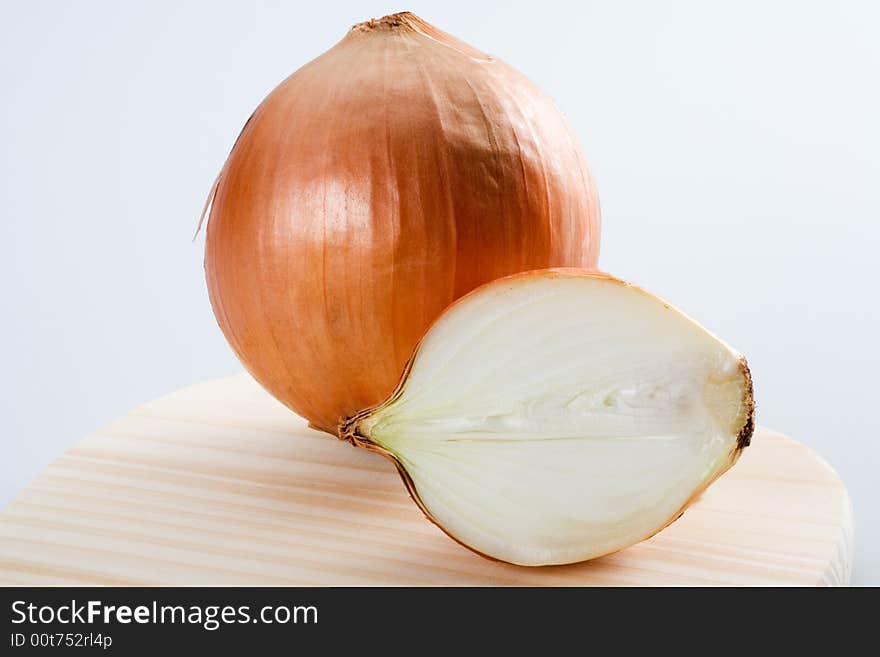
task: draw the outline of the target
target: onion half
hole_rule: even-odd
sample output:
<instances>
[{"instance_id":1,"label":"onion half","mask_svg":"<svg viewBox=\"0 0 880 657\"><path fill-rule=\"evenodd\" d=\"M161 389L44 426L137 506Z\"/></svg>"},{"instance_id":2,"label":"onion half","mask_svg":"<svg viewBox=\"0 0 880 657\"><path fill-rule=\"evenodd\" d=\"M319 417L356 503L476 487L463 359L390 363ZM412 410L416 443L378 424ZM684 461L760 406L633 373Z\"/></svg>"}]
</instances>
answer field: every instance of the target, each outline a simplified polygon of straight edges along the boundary
<instances>
[{"instance_id":1,"label":"onion half","mask_svg":"<svg viewBox=\"0 0 880 657\"><path fill-rule=\"evenodd\" d=\"M565 564L604 555L651 536L678 517L695 496L732 465L753 434L754 412L751 378L744 358L681 312L650 293L607 275L579 270L544 270L516 275L487 284L449 307L420 342L395 392L382 404L357 414L341 425L340 436L356 445L377 451L394 460L411 494L428 517L459 542L486 556L522 565Z\"/></svg>"},{"instance_id":2,"label":"onion half","mask_svg":"<svg viewBox=\"0 0 880 657\"><path fill-rule=\"evenodd\" d=\"M248 371L277 398L317 427L334 432L341 418L382 400L392 391L413 348L428 327L451 302L481 284L519 271L552 266L595 267L599 248L599 206L593 180L575 136L554 103L517 71L406 12L357 25L334 47L293 74L265 99L245 126L214 186L207 228L205 267L211 302L220 327Z\"/></svg>"}]
</instances>

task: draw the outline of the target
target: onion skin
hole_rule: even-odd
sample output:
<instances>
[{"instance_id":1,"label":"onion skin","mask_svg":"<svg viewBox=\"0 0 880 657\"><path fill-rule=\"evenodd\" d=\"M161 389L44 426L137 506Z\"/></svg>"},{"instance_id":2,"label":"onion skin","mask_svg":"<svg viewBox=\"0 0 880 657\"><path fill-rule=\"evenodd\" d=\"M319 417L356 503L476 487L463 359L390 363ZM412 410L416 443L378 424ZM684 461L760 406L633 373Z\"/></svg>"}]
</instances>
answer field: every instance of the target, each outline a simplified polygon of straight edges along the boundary
<instances>
[{"instance_id":1,"label":"onion skin","mask_svg":"<svg viewBox=\"0 0 880 657\"><path fill-rule=\"evenodd\" d=\"M519 271L556 266L595 267L599 249L599 206L593 179L575 137L555 105L520 73L405 12L357 25L336 46L289 77L264 100L244 128L215 184L207 229L205 268L210 297L219 325L246 369L273 395L318 428L335 433L340 420L381 401L393 391L413 347L446 306L479 285Z\"/></svg>"}]
</instances>

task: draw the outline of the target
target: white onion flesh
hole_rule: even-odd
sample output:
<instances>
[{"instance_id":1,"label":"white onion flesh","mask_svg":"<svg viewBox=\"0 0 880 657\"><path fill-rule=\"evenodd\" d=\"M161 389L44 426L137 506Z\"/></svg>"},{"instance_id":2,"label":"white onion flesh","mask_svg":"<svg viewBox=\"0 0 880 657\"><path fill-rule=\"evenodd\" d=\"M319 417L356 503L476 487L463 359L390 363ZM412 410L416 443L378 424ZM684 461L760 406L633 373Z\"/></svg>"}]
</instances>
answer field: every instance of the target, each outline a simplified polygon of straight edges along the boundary
<instances>
[{"instance_id":1,"label":"white onion flesh","mask_svg":"<svg viewBox=\"0 0 880 657\"><path fill-rule=\"evenodd\" d=\"M397 462L415 497L427 515L458 541L485 555L517 564L538 565L577 562L612 552L650 536L674 519L696 494L733 464L752 431L751 383L744 358L685 315L645 291L604 275L550 271L520 275L491 283L451 306L423 338L397 392L383 405L354 417L342 434L387 453Z\"/></svg>"}]
</instances>

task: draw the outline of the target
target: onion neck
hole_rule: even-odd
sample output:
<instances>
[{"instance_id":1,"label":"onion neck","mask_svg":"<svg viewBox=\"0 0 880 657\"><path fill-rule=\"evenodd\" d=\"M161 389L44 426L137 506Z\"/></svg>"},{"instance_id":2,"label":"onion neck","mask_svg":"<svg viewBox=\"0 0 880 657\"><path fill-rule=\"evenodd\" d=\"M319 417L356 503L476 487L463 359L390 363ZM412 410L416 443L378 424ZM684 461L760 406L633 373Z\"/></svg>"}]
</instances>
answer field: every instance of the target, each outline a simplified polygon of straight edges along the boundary
<instances>
[{"instance_id":1,"label":"onion neck","mask_svg":"<svg viewBox=\"0 0 880 657\"><path fill-rule=\"evenodd\" d=\"M427 23L410 12L406 11L384 16L380 18L374 18L354 25L351 29L352 31L367 32L376 30L406 28L419 30L419 26L429 25Z\"/></svg>"},{"instance_id":2,"label":"onion neck","mask_svg":"<svg viewBox=\"0 0 880 657\"><path fill-rule=\"evenodd\" d=\"M492 57L432 25L410 12L406 11L396 13L362 22L355 25L349 30L349 36L360 35L376 35L401 34L408 33L421 35L455 50L469 58L487 61L492 61Z\"/></svg>"}]
</instances>

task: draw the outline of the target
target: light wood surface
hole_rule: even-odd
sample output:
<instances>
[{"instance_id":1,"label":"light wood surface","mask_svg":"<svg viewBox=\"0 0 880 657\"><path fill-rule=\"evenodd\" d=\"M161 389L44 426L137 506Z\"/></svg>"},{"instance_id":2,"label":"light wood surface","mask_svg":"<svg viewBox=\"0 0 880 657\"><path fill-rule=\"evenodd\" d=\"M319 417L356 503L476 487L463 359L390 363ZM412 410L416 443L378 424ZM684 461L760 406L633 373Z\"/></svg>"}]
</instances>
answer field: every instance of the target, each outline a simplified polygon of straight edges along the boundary
<instances>
[{"instance_id":1,"label":"light wood surface","mask_svg":"<svg viewBox=\"0 0 880 657\"><path fill-rule=\"evenodd\" d=\"M384 459L313 430L259 388L247 374L196 385L144 405L82 441L48 467L0 514L0 584L251 585L839 585L849 583L852 554L851 510L847 492L831 468L801 443L760 428L739 463L718 481L679 520L652 539L613 555L573 566L526 568L489 561L459 546L426 520L409 498L393 466Z\"/></svg>"}]
</instances>

